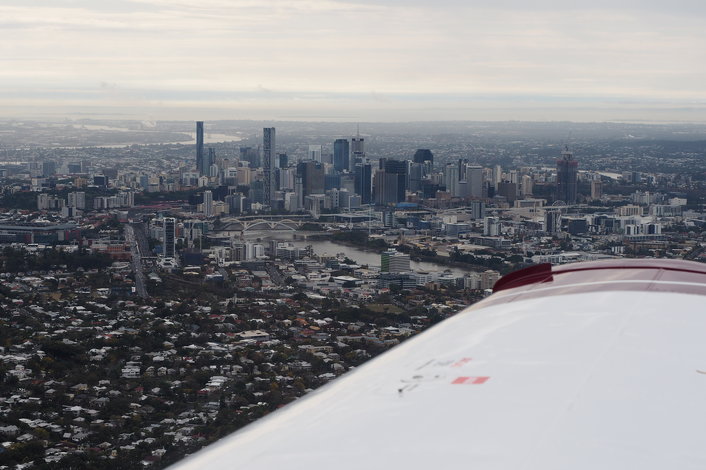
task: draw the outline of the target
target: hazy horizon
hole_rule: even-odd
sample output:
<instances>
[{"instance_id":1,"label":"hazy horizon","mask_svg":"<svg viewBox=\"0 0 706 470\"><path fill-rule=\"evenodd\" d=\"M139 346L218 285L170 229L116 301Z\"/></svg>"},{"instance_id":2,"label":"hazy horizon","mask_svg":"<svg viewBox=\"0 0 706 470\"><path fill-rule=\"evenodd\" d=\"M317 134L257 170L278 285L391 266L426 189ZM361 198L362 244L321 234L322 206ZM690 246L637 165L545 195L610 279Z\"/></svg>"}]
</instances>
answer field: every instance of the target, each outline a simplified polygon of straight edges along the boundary
<instances>
[{"instance_id":1,"label":"hazy horizon","mask_svg":"<svg viewBox=\"0 0 706 470\"><path fill-rule=\"evenodd\" d=\"M305 0L301 2L236 0L121 0L102 5L84 0L38 0L29 5L19 0L4 0L0 6L0 54L4 66L0 71L0 117L25 119L112 118L147 120L212 120L233 119L354 122L482 121L669 122L706 123L706 36L706 5L690 0L678 0L671 3L627 1L618 6L605 0L577 6L553 0L540 0L528 5L518 0L436 1Z\"/></svg>"}]
</instances>

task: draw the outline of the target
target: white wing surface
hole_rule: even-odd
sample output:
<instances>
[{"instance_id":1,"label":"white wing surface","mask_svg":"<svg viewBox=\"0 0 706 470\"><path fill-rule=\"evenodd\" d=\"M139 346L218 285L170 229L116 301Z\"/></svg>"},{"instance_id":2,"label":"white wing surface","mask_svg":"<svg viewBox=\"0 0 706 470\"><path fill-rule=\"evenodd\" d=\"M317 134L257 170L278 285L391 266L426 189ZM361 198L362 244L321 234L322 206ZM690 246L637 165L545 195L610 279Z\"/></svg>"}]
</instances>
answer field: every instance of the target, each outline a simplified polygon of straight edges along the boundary
<instances>
[{"instance_id":1,"label":"white wing surface","mask_svg":"<svg viewBox=\"0 0 706 470\"><path fill-rule=\"evenodd\" d=\"M481 469L706 469L706 266L694 262L642 260L575 264L556 268L543 265L505 277L498 283L495 294L286 407L187 458L173 467L181 469L454 469L458 468Z\"/></svg>"}]
</instances>

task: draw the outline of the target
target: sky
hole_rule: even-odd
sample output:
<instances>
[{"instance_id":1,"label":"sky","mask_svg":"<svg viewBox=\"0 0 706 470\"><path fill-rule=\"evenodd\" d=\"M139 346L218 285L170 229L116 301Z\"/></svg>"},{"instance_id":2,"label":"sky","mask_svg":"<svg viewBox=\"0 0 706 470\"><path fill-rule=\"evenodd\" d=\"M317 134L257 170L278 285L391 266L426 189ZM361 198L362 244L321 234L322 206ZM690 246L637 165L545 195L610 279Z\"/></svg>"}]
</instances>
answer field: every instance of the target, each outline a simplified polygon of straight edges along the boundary
<instances>
[{"instance_id":1,"label":"sky","mask_svg":"<svg viewBox=\"0 0 706 470\"><path fill-rule=\"evenodd\" d=\"M687 0L658 1L456 0L110 0L0 0L0 118L115 118L157 120L246 119L356 121L487 120L658 121L706 122L706 2Z\"/></svg>"}]
</instances>

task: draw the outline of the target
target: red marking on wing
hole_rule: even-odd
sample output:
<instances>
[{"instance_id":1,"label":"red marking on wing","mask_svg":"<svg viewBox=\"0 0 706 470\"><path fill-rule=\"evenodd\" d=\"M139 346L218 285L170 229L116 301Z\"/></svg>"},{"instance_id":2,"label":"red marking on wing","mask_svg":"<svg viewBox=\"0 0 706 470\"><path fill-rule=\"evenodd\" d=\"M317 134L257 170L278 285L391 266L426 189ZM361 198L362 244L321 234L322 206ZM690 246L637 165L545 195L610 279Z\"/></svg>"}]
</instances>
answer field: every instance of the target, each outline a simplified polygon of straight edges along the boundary
<instances>
[{"instance_id":1,"label":"red marking on wing","mask_svg":"<svg viewBox=\"0 0 706 470\"><path fill-rule=\"evenodd\" d=\"M491 377L483 376L481 377L457 377L453 382L452 380L452 384L482 384L486 382Z\"/></svg>"}]
</instances>

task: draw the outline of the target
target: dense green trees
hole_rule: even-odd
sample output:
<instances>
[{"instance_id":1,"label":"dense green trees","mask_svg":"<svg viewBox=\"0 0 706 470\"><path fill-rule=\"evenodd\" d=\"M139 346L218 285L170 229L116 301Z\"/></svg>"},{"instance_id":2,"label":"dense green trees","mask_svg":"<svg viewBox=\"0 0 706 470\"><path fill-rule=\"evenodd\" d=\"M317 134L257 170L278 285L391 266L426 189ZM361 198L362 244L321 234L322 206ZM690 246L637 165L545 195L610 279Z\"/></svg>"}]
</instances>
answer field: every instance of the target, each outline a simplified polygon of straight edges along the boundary
<instances>
[{"instance_id":1,"label":"dense green trees","mask_svg":"<svg viewBox=\"0 0 706 470\"><path fill-rule=\"evenodd\" d=\"M0 254L0 265L3 271L12 273L32 271L43 271L54 269L59 266L66 266L66 269L75 270L79 268L86 269L99 269L107 267L112 264L112 260L108 255L102 254L93 254L84 249L79 250L71 253L54 249L45 250L28 256L26 252L21 250L17 250L10 247L5 247Z\"/></svg>"},{"instance_id":2,"label":"dense green trees","mask_svg":"<svg viewBox=\"0 0 706 470\"><path fill-rule=\"evenodd\" d=\"M377 238L372 240L365 231L341 231L333 234L330 238L334 241L345 243L349 243L353 245L360 246L377 250L378 249L385 249L389 247L384 240Z\"/></svg>"}]
</instances>

